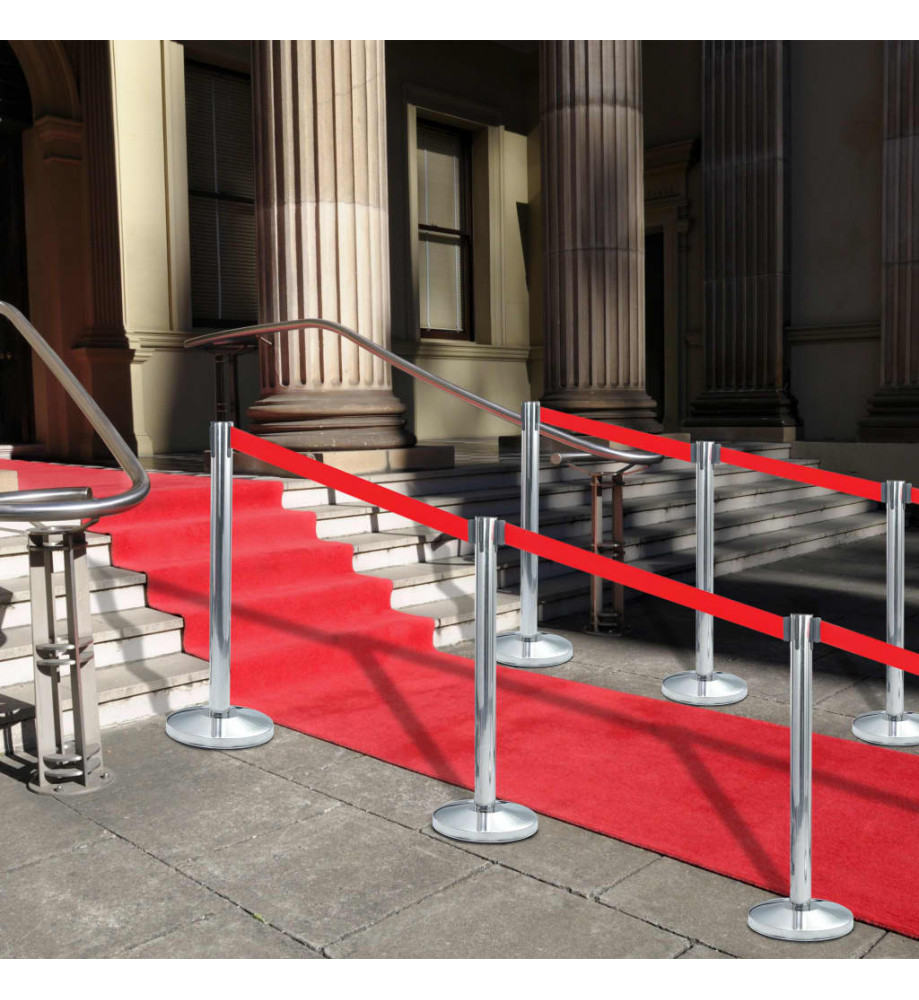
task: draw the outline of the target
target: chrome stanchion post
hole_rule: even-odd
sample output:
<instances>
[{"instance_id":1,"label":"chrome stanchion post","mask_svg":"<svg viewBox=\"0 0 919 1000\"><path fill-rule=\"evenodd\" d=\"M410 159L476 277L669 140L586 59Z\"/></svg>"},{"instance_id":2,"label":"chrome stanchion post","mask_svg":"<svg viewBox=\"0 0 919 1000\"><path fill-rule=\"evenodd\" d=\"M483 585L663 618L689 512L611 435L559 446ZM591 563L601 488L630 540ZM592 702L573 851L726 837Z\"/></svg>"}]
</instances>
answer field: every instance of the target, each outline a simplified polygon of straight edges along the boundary
<instances>
[{"instance_id":1,"label":"chrome stanchion post","mask_svg":"<svg viewBox=\"0 0 919 1000\"><path fill-rule=\"evenodd\" d=\"M492 517L476 517L470 525L475 555L475 789L473 798L452 801L434 811L432 823L435 830L445 836L465 842L504 843L526 839L538 831L537 815L525 806L496 799L496 638L497 546L503 543L503 523Z\"/></svg>"},{"instance_id":2,"label":"chrome stanchion post","mask_svg":"<svg viewBox=\"0 0 919 1000\"><path fill-rule=\"evenodd\" d=\"M538 557L530 553L520 552L520 582L521 622L519 631L501 634L497 639L496 653L498 662L515 667L547 667L563 664L573 657L572 643L563 637L538 630ZM521 415L521 527L536 534L539 530L540 413L540 403L527 401L523 403Z\"/></svg>"},{"instance_id":3,"label":"chrome stanchion post","mask_svg":"<svg viewBox=\"0 0 919 1000\"><path fill-rule=\"evenodd\" d=\"M201 748L236 749L258 746L270 740L275 732L272 720L261 712L230 705L232 529L233 450L230 442L231 422L221 421L210 424L211 470L210 574L210 673L208 705L191 707L169 714L166 723L166 733L178 742Z\"/></svg>"},{"instance_id":4,"label":"chrome stanchion post","mask_svg":"<svg viewBox=\"0 0 919 1000\"><path fill-rule=\"evenodd\" d=\"M662 693L669 699L683 704L717 706L735 704L747 696L747 685L742 679L732 674L714 670L713 645L713 616L696 610L696 647L695 670L682 672L667 677L662 684ZM720 459L720 444L708 441L702 441L691 444L691 456L696 472L696 587L710 593L714 592L714 466Z\"/></svg>"},{"instance_id":5,"label":"chrome stanchion post","mask_svg":"<svg viewBox=\"0 0 919 1000\"><path fill-rule=\"evenodd\" d=\"M812 662L813 643L820 640L820 619L809 615L794 614L785 619L785 637L790 650L791 700L790 830L791 852L790 897L767 900L750 908L747 925L762 936L789 941L826 941L844 936L853 930L853 914L841 904L811 898L812 794Z\"/></svg>"},{"instance_id":6,"label":"chrome stanchion post","mask_svg":"<svg viewBox=\"0 0 919 1000\"><path fill-rule=\"evenodd\" d=\"M911 500L911 484L901 481L887 481L882 488L882 496L886 505L886 534L887 544L886 565L887 643L903 648L904 644L905 591L905 534L906 506ZM904 685L904 671L887 665L886 672L886 710L862 714L855 719L852 729L854 735L865 742L887 746L906 746L919 745L919 715L905 712Z\"/></svg>"}]
</instances>

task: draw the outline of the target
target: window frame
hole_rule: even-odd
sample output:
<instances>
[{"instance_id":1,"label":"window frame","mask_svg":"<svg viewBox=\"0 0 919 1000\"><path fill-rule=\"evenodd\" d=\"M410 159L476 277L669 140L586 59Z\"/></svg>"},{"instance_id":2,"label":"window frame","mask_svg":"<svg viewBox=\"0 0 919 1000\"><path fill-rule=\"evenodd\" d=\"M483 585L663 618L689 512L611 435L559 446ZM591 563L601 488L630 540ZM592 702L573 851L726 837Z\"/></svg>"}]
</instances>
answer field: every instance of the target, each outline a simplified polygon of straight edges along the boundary
<instances>
[{"instance_id":1,"label":"window frame","mask_svg":"<svg viewBox=\"0 0 919 1000\"><path fill-rule=\"evenodd\" d=\"M463 275L461 303L463 323L463 330L447 330L422 326L419 307L419 338L425 339L449 340L463 342L475 342L474 291L474 243L472 169L473 132L467 128L447 124L424 116L419 110L416 121L415 161L412 165L412 170L417 170L418 132L423 129L460 138L461 160L460 167L461 229L453 229L423 224L416 218L414 238L420 247L427 237L434 237L434 243L438 235L458 238L462 254L462 271ZM417 200L413 210L418 213Z\"/></svg>"},{"instance_id":2,"label":"window frame","mask_svg":"<svg viewBox=\"0 0 919 1000\"><path fill-rule=\"evenodd\" d=\"M251 325L257 322L257 318L227 316L219 318L200 316L195 313L194 295L190 295L191 328L197 330L209 330ZM229 194L193 188L189 179L187 194L190 212L193 198L206 199L217 203L218 221L220 203L252 206L253 224L255 224L256 205L255 192L251 198L233 194ZM244 81L249 85L250 93L253 85L251 72L233 69L222 65L203 61L185 53L184 68L186 72L189 67L219 76L229 77ZM192 284L191 273L189 269L189 288ZM218 282L220 262L218 249ZM256 291L258 286L258 276L256 272ZM189 244L189 254L191 260L191 248ZM218 246L219 248L219 227L218 229Z\"/></svg>"}]
</instances>

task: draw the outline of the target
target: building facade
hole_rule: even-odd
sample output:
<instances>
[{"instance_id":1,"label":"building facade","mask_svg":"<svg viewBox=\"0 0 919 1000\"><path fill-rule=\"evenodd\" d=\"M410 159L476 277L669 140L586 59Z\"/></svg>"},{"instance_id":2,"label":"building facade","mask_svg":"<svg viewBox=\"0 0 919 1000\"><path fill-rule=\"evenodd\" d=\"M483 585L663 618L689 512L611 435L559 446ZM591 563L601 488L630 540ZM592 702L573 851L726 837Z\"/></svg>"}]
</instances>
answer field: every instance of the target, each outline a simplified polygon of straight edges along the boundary
<instances>
[{"instance_id":1,"label":"building facade","mask_svg":"<svg viewBox=\"0 0 919 1000\"><path fill-rule=\"evenodd\" d=\"M213 359L181 345L194 332L307 315L336 319L436 373L514 409L525 399L650 430L720 439L789 441L843 470L893 476L871 462L919 440L919 42L322 42L12 42L0 45L0 231L4 232L0 298L23 308L143 455L202 450L213 411ZM280 335L240 360L245 426L301 451L399 449L420 441L498 437L505 425L398 375L335 335L305 331ZM89 460L100 451L85 425L8 327L0 331L0 436L6 444L39 443L50 457Z\"/></svg>"}]
</instances>

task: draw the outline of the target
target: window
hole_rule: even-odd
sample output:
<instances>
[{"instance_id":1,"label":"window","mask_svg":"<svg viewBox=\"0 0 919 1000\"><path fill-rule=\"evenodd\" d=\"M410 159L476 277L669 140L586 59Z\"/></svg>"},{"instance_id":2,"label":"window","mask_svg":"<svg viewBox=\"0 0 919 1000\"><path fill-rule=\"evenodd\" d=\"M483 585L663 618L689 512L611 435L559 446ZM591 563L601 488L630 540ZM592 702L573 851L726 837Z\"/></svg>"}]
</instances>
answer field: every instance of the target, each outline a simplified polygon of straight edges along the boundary
<instances>
[{"instance_id":1,"label":"window","mask_svg":"<svg viewBox=\"0 0 919 1000\"><path fill-rule=\"evenodd\" d=\"M419 120L417 127L418 221L419 258L419 317L422 337L473 340L472 301L471 136L468 131Z\"/></svg>"},{"instance_id":2,"label":"window","mask_svg":"<svg viewBox=\"0 0 919 1000\"><path fill-rule=\"evenodd\" d=\"M195 328L256 323L258 314L251 86L249 75L187 61L185 78L189 195L192 317Z\"/></svg>"}]
</instances>

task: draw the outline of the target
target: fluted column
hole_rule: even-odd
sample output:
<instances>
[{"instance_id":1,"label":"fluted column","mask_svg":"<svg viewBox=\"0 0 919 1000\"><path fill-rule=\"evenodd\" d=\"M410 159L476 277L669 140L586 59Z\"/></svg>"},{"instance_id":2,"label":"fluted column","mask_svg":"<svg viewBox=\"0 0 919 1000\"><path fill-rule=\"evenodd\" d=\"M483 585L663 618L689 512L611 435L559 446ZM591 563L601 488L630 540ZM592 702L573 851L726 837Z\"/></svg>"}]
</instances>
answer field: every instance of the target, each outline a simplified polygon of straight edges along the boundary
<instances>
[{"instance_id":1,"label":"fluted column","mask_svg":"<svg viewBox=\"0 0 919 1000\"><path fill-rule=\"evenodd\" d=\"M711 427L716 436L794 439L796 422L792 400L787 393L783 345L788 299L788 262L785 219L786 206L788 63L787 43L778 41L704 41L703 46L703 131L702 158L704 197L704 323L705 391L695 401L687 427Z\"/></svg>"},{"instance_id":2,"label":"fluted column","mask_svg":"<svg viewBox=\"0 0 919 1000\"><path fill-rule=\"evenodd\" d=\"M640 42L634 41L548 41L540 43L541 122L546 269L545 405L657 431L654 402L645 392L644 237L643 137Z\"/></svg>"},{"instance_id":3,"label":"fluted column","mask_svg":"<svg viewBox=\"0 0 919 1000\"><path fill-rule=\"evenodd\" d=\"M882 213L882 284L880 386L869 405L869 414L861 424L860 435L863 440L890 441L919 441L919 41L889 41L884 43L884 107Z\"/></svg>"},{"instance_id":4,"label":"fluted column","mask_svg":"<svg viewBox=\"0 0 919 1000\"><path fill-rule=\"evenodd\" d=\"M340 321L381 345L390 346L390 328L384 48L382 41L259 41L253 43L257 239L259 252L259 308L262 321L310 316ZM403 426L404 407L392 393L389 366L334 334L311 330L279 335L260 348L261 397L249 411L259 433L297 451L401 447L415 443Z\"/></svg>"}]
</instances>

